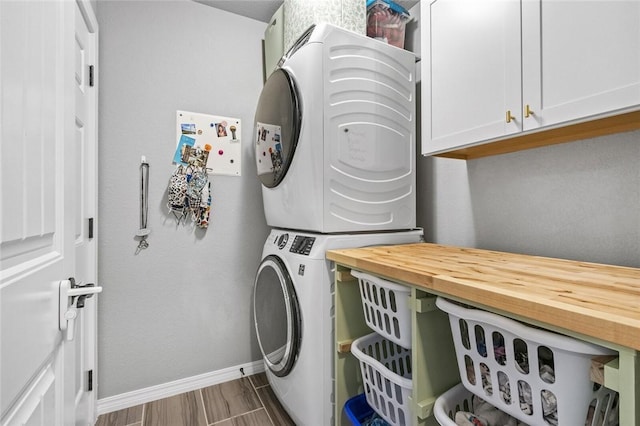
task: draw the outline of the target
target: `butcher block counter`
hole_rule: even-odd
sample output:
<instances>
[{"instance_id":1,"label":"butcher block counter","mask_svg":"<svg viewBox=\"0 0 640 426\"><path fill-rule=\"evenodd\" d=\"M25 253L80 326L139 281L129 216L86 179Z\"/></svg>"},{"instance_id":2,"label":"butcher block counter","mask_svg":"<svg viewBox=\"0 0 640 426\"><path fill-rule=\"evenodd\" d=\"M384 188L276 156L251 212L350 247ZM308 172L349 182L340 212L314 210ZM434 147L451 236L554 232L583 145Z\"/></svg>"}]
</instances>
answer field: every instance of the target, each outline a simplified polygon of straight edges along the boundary
<instances>
[{"instance_id":1,"label":"butcher block counter","mask_svg":"<svg viewBox=\"0 0 640 426\"><path fill-rule=\"evenodd\" d=\"M327 251L327 259L336 262L336 334L338 358L336 367L337 405L354 390L348 370L352 362L347 356L348 341L368 331L359 324L358 312L351 312L358 302L357 284L357 280L348 277L351 269L371 274L412 288L412 298L416 300L430 300L439 295L541 327L605 346L619 352L618 359L603 362L602 372L604 385L620 392L620 425L640 425L640 410L636 408L640 398L640 269L518 254L424 243L402 245L370 247ZM414 389L415 424L435 424L428 418L433 400L452 379L448 378ZM428 360L419 356L414 363L414 378L417 373L434 376ZM414 331L414 339L420 339L421 331ZM346 374L346 382L341 381L340 374ZM427 334L433 335L438 330L428 330ZM420 320L413 320L421 330ZM438 370L448 369L439 364Z\"/></svg>"}]
</instances>

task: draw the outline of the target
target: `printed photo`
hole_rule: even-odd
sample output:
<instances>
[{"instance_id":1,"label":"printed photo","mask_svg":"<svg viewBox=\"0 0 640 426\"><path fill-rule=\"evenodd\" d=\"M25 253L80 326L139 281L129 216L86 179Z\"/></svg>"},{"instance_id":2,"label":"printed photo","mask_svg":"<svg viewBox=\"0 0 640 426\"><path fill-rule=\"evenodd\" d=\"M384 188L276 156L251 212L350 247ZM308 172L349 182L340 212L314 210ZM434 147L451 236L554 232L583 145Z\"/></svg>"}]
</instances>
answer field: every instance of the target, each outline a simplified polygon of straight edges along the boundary
<instances>
[{"instance_id":1,"label":"printed photo","mask_svg":"<svg viewBox=\"0 0 640 426\"><path fill-rule=\"evenodd\" d=\"M226 122L220 122L222 123L217 123L216 126L217 136L220 137L227 137Z\"/></svg>"},{"instance_id":2,"label":"printed photo","mask_svg":"<svg viewBox=\"0 0 640 426\"><path fill-rule=\"evenodd\" d=\"M181 126L181 133L184 134L195 134L196 132L196 127L195 123L182 123Z\"/></svg>"},{"instance_id":3,"label":"printed photo","mask_svg":"<svg viewBox=\"0 0 640 426\"><path fill-rule=\"evenodd\" d=\"M174 154L173 162L177 164L181 164L186 165L186 164L183 160L184 150L185 152L185 147L194 147L196 140L188 136L182 135L179 140L176 150Z\"/></svg>"}]
</instances>

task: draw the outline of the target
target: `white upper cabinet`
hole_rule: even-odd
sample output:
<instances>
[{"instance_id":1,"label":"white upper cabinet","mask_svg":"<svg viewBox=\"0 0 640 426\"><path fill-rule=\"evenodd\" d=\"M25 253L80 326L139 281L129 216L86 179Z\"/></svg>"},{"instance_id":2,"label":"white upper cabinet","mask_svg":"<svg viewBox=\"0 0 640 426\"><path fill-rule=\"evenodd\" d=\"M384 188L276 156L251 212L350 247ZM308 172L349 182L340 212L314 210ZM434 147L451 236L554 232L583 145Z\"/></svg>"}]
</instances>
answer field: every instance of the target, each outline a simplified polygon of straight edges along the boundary
<instances>
[{"instance_id":1,"label":"white upper cabinet","mask_svg":"<svg viewBox=\"0 0 640 426\"><path fill-rule=\"evenodd\" d=\"M640 104L640 0L617 1L587 0L560 1L556 0L433 0L423 3L421 10L422 43L422 154L437 154L516 136L524 132L573 123L637 109Z\"/></svg>"},{"instance_id":2,"label":"white upper cabinet","mask_svg":"<svg viewBox=\"0 0 640 426\"><path fill-rule=\"evenodd\" d=\"M523 50L523 104L534 113L523 120L524 130L571 121L623 110L640 104L640 1L557 1L547 0L539 1L523 0L522 6Z\"/></svg>"},{"instance_id":3,"label":"white upper cabinet","mask_svg":"<svg viewBox=\"0 0 640 426\"><path fill-rule=\"evenodd\" d=\"M422 20L422 112L423 152L438 151L520 131L521 127L520 108L521 102L520 2L497 0L438 0L430 3L425 2L421 7ZM508 109L514 118L507 123L505 117Z\"/></svg>"}]
</instances>

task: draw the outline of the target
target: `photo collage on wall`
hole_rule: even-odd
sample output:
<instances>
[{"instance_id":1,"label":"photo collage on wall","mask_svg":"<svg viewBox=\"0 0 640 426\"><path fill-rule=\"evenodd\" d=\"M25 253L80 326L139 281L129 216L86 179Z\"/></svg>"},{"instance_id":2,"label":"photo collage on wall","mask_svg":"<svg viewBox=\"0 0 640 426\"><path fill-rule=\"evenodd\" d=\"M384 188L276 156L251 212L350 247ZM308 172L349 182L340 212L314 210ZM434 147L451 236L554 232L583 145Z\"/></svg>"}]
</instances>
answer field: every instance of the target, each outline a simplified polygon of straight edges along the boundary
<instances>
[{"instance_id":1,"label":"photo collage on wall","mask_svg":"<svg viewBox=\"0 0 640 426\"><path fill-rule=\"evenodd\" d=\"M173 154L173 162L177 167L169 180L168 193L168 208L179 223L190 219L198 228L208 228L211 210L212 198L210 174L239 176L241 163L241 146L240 142L241 124L239 119L180 111L176 112L176 148Z\"/></svg>"},{"instance_id":2,"label":"photo collage on wall","mask_svg":"<svg viewBox=\"0 0 640 426\"><path fill-rule=\"evenodd\" d=\"M193 158L195 151L199 153L198 160L205 163L200 165L206 167L209 174L235 176L240 176L241 172L241 120L236 118L181 111L176 111L176 136L177 144L173 159L174 164L188 165L189 156L184 153L190 154Z\"/></svg>"}]
</instances>

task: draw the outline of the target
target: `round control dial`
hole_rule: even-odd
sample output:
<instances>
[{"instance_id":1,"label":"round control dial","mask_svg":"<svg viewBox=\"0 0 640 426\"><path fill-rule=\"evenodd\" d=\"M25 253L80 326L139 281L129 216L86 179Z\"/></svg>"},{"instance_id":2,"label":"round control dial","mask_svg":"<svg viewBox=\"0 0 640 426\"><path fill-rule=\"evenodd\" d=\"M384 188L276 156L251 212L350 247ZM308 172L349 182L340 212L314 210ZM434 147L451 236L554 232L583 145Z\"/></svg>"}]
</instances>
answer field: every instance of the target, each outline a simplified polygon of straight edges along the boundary
<instances>
[{"instance_id":1,"label":"round control dial","mask_svg":"<svg viewBox=\"0 0 640 426\"><path fill-rule=\"evenodd\" d=\"M288 240L289 235L286 233L281 235L276 239L276 244L277 244L279 249L283 249L285 247Z\"/></svg>"}]
</instances>

